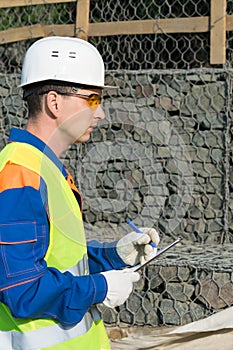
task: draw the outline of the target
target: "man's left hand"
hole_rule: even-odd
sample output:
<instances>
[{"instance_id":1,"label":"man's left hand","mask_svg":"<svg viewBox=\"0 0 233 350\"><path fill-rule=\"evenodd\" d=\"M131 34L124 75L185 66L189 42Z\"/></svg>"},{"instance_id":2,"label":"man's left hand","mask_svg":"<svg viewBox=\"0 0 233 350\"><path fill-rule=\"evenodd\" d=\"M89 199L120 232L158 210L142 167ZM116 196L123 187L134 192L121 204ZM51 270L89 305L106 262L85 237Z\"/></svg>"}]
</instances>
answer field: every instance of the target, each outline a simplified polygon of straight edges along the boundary
<instances>
[{"instance_id":1,"label":"man's left hand","mask_svg":"<svg viewBox=\"0 0 233 350\"><path fill-rule=\"evenodd\" d=\"M158 245L160 240L158 232L152 228L139 228L142 233L132 232L128 234L123 237L118 241L116 246L117 252L123 261L128 265L133 266L139 263L142 263L150 258L152 254L156 254ZM150 242L154 242L157 248L153 248L150 244Z\"/></svg>"}]
</instances>

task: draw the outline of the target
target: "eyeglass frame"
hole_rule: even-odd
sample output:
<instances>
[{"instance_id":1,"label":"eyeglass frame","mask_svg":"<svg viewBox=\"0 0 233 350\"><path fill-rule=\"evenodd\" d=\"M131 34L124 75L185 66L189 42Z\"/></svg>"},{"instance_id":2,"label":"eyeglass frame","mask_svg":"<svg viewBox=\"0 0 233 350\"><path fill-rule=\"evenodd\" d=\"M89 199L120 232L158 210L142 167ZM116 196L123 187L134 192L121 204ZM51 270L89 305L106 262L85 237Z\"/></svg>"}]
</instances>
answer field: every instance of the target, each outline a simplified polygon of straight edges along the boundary
<instances>
[{"instance_id":1,"label":"eyeglass frame","mask_svg":"<svg viewBox=\"0 0 233 350\"><path fill-rule=\"evenodd\" d=\"M89 104L90 107L95 107L90 104L91 97L98 97L94 100L98 102L97 103L96 105L100 105L102 100L102 96L98 94L93 93L88 95L89 94L79 94L75 92L69 92L61 91L57 89L51 89L49 90L43 91L38 94L41 95L49 93L47 92L53 91L61 95L70 96L79 97L85 99L86 99ZM79 90L73 87L72 89L73 91L75 90Z\"/></svg>"}]
</instances>

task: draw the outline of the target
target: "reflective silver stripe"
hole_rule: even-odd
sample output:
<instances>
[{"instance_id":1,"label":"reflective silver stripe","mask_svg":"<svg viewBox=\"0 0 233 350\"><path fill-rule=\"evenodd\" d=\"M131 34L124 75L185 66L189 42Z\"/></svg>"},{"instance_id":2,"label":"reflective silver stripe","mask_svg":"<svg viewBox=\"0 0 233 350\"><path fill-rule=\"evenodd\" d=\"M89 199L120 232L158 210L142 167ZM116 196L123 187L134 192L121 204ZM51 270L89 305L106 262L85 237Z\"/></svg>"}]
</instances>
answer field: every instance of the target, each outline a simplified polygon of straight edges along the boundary
<instances>
[{"instance_id":1,"label":"reflective silver stripe","mask_svg":"<svg viewBox=\"0 0 233 350\"><path fill-rule=\"evenodd\" d=\"M74 275L75 276L81 276L89 272L89 269L87 255L86 253L81 260L75 265L67 269L61 271L63 272L68 271Z\"/></svg>"},{"instance_id":2,"label":"reflective silver stripe","mask_svg":"<svg viewBox=\"0 0 233 350\"><path fill-rule=\"evenodd\" d=\"M11 333L13 332L4 331L0 331L0 350L10 350L14 349L12 347L12 337Z\"/></svg>"},{"instance_id":3,"label":"reflective silver stripe","mask_svg":"<svg viewBox=\"0 0 233 350\"><path fill-rule=\"evenodd\" d=\"M80 322L76 326L68 328L65 328L58 324L23 333L19 332L11 331L0 331L0 350L36 350L41 349L61 343L69 340L84 334L92 327L93 319L91 315L95 315L96 322L100 317L98 311L94 306L89 314L89 311Z\"/></svg>"}]
</instances>

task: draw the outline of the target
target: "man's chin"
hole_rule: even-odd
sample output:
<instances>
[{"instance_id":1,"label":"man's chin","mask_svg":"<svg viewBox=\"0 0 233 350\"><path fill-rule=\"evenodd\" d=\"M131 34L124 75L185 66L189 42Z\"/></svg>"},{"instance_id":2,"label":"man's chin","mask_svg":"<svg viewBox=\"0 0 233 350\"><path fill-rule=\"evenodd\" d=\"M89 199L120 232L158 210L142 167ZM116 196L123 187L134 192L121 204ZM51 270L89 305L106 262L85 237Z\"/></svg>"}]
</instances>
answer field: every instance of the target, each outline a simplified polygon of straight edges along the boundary
<instances>
[{"instance_id":1,"label":"man's chin","mask_svg":"<svg viewBox=\"0 0 233 350\"><path fill-rule=\"evenodd\" d=\"M86 133L77 139L74 143L77 144L84 143L88 141L89 141L90 137L90 132L88 132Z\"/></svg>"}]
</instances>

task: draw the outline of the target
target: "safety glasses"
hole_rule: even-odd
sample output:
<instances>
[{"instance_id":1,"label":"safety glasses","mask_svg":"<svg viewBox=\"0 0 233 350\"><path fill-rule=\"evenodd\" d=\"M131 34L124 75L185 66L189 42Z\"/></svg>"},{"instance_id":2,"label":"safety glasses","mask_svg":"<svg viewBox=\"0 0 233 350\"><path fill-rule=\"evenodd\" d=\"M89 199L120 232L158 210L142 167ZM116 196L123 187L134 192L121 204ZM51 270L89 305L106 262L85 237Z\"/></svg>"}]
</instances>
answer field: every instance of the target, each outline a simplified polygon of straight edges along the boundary
<instances>
[{"instance_id":1,"label":"safety glasses","mask_svg":"<svg viewBox=\"0 0 233 350\"><path fill-rule=\"evenodd\" d=\"M58 90L52 90L61 95L76 97L77 97L81 98L86 99L89 107L94 108L101 104L102 98L101 100L101 95L97 94L92 94L86 95L88 94L82 94L69 92L65 92ZM45 94L46 94L50 91L53 91L51 90L47 91L45 91L40 93L40 95Z\"/></svg>"}]
</instances>

